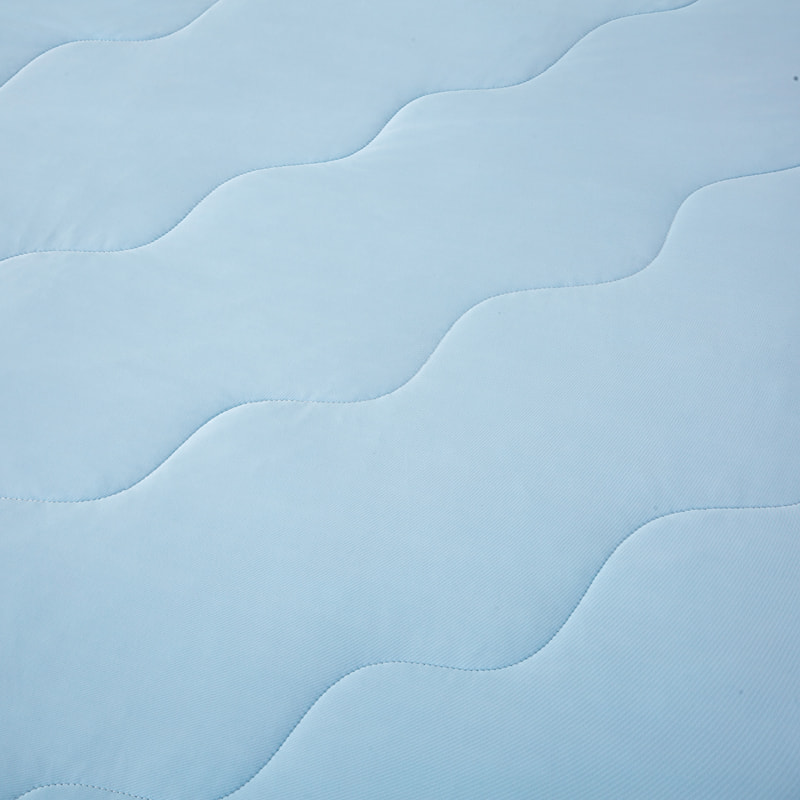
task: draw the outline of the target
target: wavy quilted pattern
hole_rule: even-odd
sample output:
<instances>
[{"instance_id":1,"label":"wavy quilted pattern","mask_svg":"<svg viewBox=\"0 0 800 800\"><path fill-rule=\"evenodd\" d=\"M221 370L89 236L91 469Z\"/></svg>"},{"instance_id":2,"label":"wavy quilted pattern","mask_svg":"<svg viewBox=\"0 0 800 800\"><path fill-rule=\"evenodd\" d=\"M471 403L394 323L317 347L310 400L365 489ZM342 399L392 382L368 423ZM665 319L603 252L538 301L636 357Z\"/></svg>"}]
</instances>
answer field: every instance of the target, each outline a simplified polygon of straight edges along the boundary
<instances>
[{"instance_id":1,"label":"wavy quilted pattern","mask_svg":"<svg viewBox=\"0 0 800 800\"><path fill-rule=\"evenodd\" d=\"M129 0L109 0L99 3L94 0L70 0L69 4L55 0L25 0L25 2L4 2L0 7L0 28L3 32L0 53L0 87L37 58L58 47L80 41L139 41L156 39L169 35L190 24L215 4L215 0L173 0L169 3L159 4Z\"/></svg>"},{"instance_id":2,"label":"wavy quilted pattern","mask_svg":"<svg viewBox=\"0 0 800 800\"><path fill-rule=\"evenodd\" d=\"M388 798L794 798L800 793L800 630L797 626L800 568L800 100L796 55L800 10L788 0L441 3L281 3L77 4L50 17L41 4L6 3L1 87L0 396L0 800Z\"/></svg>"},{"instance_id":3,"label":"wavy quilted pattern","mask_svg":"<svg viewBox=\"0 0 800 800\"><path fill-rule=\"evenodd\" d=\"M795 638L775 634L796 629L800 572L800 514L794 510L705 512L656 522L623 546L599 577L556 639L529 660L495 672L455 672L416 665L387 665L353 673L317 704L268 767L236 795L241 800L262 797L439 797L442 784L456 797L526 797L534 786L540 797L557 798L794 797L798 787L796 704L800 679Z\"/></svg>"},{"instance_id":4,"label":"wavy quilted pattern","mask_svg":"<svg viewBox=\"0 0 800 800\"><path fill-rule=\"evenodd\" d=\"M413 2L360 2L222 0L192 25L154 41L83 43L54 51L0 90L0 137L14 156L4 163L4 179L0 187L0 212L7 225L0 258L28 251L60 249L116 249L137 246L165 233L213 189L238 174L266 167L342 158L365 146L402 105L434 91L516 84L545 69L582 35L605 21L631 12L682 5L686 0L604 0L573 0L574 10L566 15L561 0L540 0L533 11L517 0Z\"/></svg>"},{"instance_id":5,"label":"wavy quilted pattern","mask_svg":"<svg viewBox=\"0 0 800 800\"><path fill-rule=\"evenodd\" d=\"M508 90L439 94L405 108L373 144L349 159L331 164L259 172L225 185L166 238L129 253L36 255L8 262L0 277L8 303L0 338L9 343L8 366L20 391L1 400L0 426L15 446L0 454L0 493L11 497L73 499L100 497L136 483L208 419L239 402L268 398L350 400L374 397L393 390L414 374L458 315L490 295L517 289L612 280L640 270L656 255L679 204L699 186L734 175L779 168L797 162L797 96L791 81L775 93L744 91L753 64L740 56L759 26L766 41L755 57L766 74L777 74L795 53L795 39L783 21L746 8L730 22L730 12L699 5L674 14L646 16L606 26L581 43L543 77ZM698 89L696 75L724 68L727 82ZM143 332L160 346L142 349ZM105 372L109 359L120 362L123 369ZM613 45L615 59L602 58Z\"/></svg>"}]
</instances>

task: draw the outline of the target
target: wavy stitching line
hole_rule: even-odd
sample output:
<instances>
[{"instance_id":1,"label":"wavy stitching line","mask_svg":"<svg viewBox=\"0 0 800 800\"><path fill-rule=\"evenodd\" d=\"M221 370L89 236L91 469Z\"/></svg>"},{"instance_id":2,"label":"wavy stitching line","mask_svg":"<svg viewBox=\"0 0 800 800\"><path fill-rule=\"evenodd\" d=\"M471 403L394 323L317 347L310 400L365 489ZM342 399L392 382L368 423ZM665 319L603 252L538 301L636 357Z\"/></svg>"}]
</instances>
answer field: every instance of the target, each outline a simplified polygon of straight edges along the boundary
<instances>
[{"instance_id":1,"label":"wavy stitching line","mask_svg":"<svg viewBox=\"0 0 800 800\"><path fill-rule=\"evenodd\" d=\"M549 646L564 629L580 607L604 569L624 544L646 527L660 520L686 514L745 511L774 511L800 507L800 500L790 503L775 505L726 506L693 507L665 513L651 518L637 526L615 545L603 560L577 601L556 630L533 652L515 661L493 667L465 667L399 659L373 662L353 668L328 685L306 708L296 722L258 770L242 783L227 793L219 796L213 800L226 800L247 786L264 771L315 706L337 685L354 674L371 668L394 665L416 666L442 670L475 673L491 673L513 668L533 659ZM150 800L152 798L88 784L72 783L54 783L33 787L12 799L18 800L38 790L57 787L81 787L110 792L141 800Z\"/></svg>"},{"instance_id":2,"label":"wavy stitching line","mask_svg":"<svg viewBox=\"0 0 800 800\"><path fill-rule=\"evenodd\" d=\"M34 787L13 799L16 800L33 792L50 788L85 788L105 792L138 800L153 800L145 796L135 794L120 790L112 789L105 787L88 784L72 782L55 782L57 783L45 784Z\"/></svg>"},{"instance_id":3,"label":"wavy stitching line","mask_svg":"<svg viewBox=\"0 0 800 800\"><path fill-rule=\"evenodd\" d=\"M125 44L146 43L168 38L184 30L194 24L223 0L215 0L196 16L180 27L168 33L155 36L136 39L114 39L100 38L72 39L52 46L36 55L20 67L2 83L0 83L0 91L13 80L36 61L52 51L69 45L99 43L112 43Z\"/></svg>"},{"instance_id":4,"label":"wavy stitching line","mask_svg":"<svg viewBox=\"0 0 800 800\"><path fill-rule=\"evenodd\" d=\"M481 299L459 314L441 336L428 355L412 374L394 388L380 394L362 398L344 400L326 399L264 398L240 401L214 413L190 433L150 470L132 483L108 494L88 498L66 499L37 498L0 495L0 500L19 502L58 504L73 504L99 501L111 498L134 488L152 475L180 450L192 438L202 429L224 414L249 405L268 404L341 405L351 405L370 402L386 398L400 391L420 374L459 322L467 315L482 305L497 299L519 294L550 290L593 288L622 282L642 273L656 262L662 253L683 207L696 194L719 184L767 175L778 174L800 168L800 163L791 166L728 177L704 185L694 190L681 201L669 225L658 251L648 263L629 274L595 282L553 285L523 288L500 292Z\"/></svg>"},{"instance_id":5,"label":"wavy stitching line","mask_svg":"<svg viewBox=\"0 0 800 800\"><path fill-rule=\"evenodd\" d=\"M624 537L608 554L563 622L541 646L522 659L500 666L471 668L416 661L396 660L374 662L356 667L339 677L314 699L263 765L249 778L237 787L215 800L225 800L244 788L263 772L312 709L324 696L347 677L368 668L396 664L466 672L494 672L520 665L542 652L566 626L580 606L604 568L620 548L639 531L656 521L676 515L720 511L776 510L797 507L800 501L781 505L727 506L689 508L663 514L647 520ZM655 262L661 253L682 207L694 194L716 184L762 175L776 174L794 169L800 165L792 166L724 178L699 187L688 195L678 207L660 248L652 260L638 270L627 275L594 283L545 286L501 292L478 301L456 318L415 373L394 389L374 397L346 401L324 400L266 399L245 401L218 412L203 423L148 473L131 485L106 496L76 500L43 500L31 498L0 497L4 500L53 503L69 503L90 502L111 497L134 487L151 475L204 426L223 414L242 406L260 403L279 403L352 404L380 399L400 390L419 374L438 349L448 334L465 315L482 304L504 296L547 289L582 288L605 285L622 281L641 273ZM479 89L461 89L427 93L412 99L391 115L370 141L348 155L321 161L283 164L253 169L227 179L213 188L170 228L150 241L133 247L114 250L36 250L5 257L1 261L32 254L52 252L111 253L139 249L158 240L175 228L212 193L227 183L254 172L277 168L330 163L351 157L369 146L401 111L416 100L438 94L472 91L489 91L523 85L540 76L553 67L594 31L620 19L683 10L699 1L691 0L686 4L670 9L638 12L610 19L596 26L582 36L557 59L534 76L516 83ZM52 47L32 59L0 85L0 89L34 61L54 49L70 44L92 42L140 43L169 37L191 25L222 0L216 0L206 10L181 28L163 36L134 40L113 40L97 39L75 40ZM64 782L40 785L25 791L13 800L18 800L38 790L61 787L86 788L141 800L152 800L146 796L89 784Z\"/></svg>"},{"instance_id":6,"label":"wavy stitching line","mask_svg":"<svg viewBox=\"0 0 800 800\"><path fill-rule=\"evenodd\" d=\"M573 51L584 40L602 27L621 20L642 16L671 13L683 10L695 4L699 0L691 0L683 5L668 9L637 12L609 19L587 31L550 64L534 75L518 82L478 88L446 89L422 94L412 98L391 114L368 141L345 155L312 161L287 162L252 168L224 180L203 195L172 225L154 237L140 244L124 248L91 250L92 249L36 249L13 254L0 258L0 263L16 258L38 254L53 253L110 254L134 251L151 245L174 230L191 215L193 211L218 190L229 183L254 173L277 169L315 166L343 161L359 154L372 144L398 115L413 103L424 98L444 94L452 94L470 92L494 91L519 87L542 76Z\"/></svg>"}]
</instances>

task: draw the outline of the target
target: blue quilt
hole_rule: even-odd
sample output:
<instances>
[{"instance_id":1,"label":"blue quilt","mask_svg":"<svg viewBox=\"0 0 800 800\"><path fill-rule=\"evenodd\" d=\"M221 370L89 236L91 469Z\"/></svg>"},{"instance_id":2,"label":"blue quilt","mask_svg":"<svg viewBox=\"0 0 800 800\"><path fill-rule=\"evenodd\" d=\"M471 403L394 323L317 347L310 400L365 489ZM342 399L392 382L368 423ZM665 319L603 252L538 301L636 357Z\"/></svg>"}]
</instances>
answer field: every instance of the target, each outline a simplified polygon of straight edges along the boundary
<instances>
[{"instance_id":1,"label":"blue quilt","mask_svg":"<svg viewBox=\"0 0 800 800\"><path fill-rule=\"evenodd\" d=\"M790 800L800 796L800 8L796 0L177 0L1 0L0 25L0 800L208 800L407 799Z\"/></svg>"}]
</instances>

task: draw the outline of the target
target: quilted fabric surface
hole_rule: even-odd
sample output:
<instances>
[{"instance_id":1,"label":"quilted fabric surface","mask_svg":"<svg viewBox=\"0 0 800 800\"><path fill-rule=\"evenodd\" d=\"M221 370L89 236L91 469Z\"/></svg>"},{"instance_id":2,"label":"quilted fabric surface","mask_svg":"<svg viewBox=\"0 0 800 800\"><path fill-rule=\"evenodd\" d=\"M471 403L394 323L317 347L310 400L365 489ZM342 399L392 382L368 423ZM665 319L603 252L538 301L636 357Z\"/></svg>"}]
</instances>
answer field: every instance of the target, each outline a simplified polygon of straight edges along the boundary
<instances>
[{"instance_id":1,"label":"quilted fabric surface","mask_svg":"<svg viewBox=\"0 0 800 800\"><path fill-rule=\"evenodd\" d=\"M170 0L0 0L0 800L290 800L304 798L542 798L786 800L800 797L800 8L796 0Z\"/></svg>"}]
</instances>

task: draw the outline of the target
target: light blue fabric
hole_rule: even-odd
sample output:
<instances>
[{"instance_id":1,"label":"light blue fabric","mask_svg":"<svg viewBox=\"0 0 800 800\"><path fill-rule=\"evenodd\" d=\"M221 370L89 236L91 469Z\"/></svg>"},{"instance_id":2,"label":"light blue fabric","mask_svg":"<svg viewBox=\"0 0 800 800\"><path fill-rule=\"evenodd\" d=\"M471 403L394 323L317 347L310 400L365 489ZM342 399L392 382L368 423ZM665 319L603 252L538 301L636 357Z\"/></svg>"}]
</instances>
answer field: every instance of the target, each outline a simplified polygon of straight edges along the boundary
<instances>
[{"instance_id":1,"label":"light blue fabric","mask_svg":"<svg viewBox=\"0 0 800 800\"><path fill-rule=\"evenodd\" d=\"M84 0L58 37L155 40L66 44L37 57L1 86L0 304L0 800L351 798L793 798L800 794L800 86L795 79L800 7L788 0L667 2L266 3L244 0L112 8ZM42 8L7 2L8 72L43 49Z\"/></svg>"},{"instance_id":2,"label":"light blue fabric","mask_svg":"<svg viewBox=\"0 0 800 800\"><path fill-rule=\"evenodd\" d=\"M169 35L193 22L214 4L214 0L172 0L168 3L143 2L137 0L70 0L66 3L61 0L5 0L0 6L0 30L2 34L2 46L0 50L0 85L4 84L31 62L54 48L82 41L133 41L157 39Z\"/></svg>"}]
</instances>

